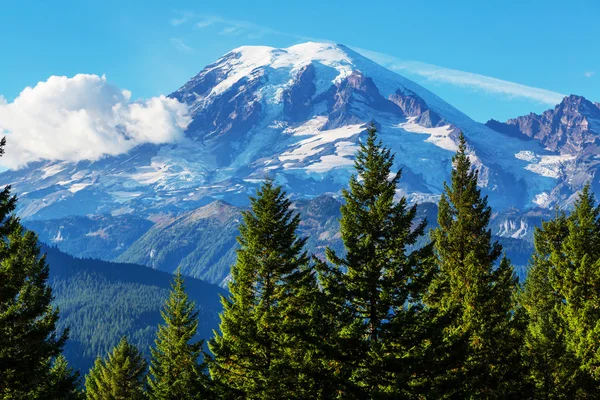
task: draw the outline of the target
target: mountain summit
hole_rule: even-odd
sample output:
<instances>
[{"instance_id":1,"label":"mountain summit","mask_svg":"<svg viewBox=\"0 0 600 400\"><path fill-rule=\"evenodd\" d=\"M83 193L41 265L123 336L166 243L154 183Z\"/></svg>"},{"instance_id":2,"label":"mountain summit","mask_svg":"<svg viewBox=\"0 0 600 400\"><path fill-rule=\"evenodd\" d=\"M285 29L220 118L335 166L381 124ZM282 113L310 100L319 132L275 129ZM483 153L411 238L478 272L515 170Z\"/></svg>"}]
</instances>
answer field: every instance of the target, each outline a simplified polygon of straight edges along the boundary
<instances>
[{"instance_id":1,"label":"mountain summit","mask_svg":"<svg viewBox=\"0 0 600 400\"><path fill-rule=\"evenodd\" d=\"M569 169L564 166L573 162L573 156L505 128L479 124L423 87L377 64L345 46L310 42L282 49L250 46L237 48L204 69L170 96L187 105L192 121L188 126L183 140L165 145L146 144L135 148L125 155L107 157L95 162L44 161L33 163L22 169L0 173L0 184L11 184L20 196L20 216L30 219L46 219L89 214L134 214L144 217L163 212L181 213L219 199L243 206L256 186L266 175L273 176L295 196L310 198L325 193L337 193L346 186L353 169L354 155L369 123L373 122L380 130L382 141L396 153L396 167L404 169L399 192L413 201L437 201L452 168L451 161L459 131L465 132L473 165L480 170L479 184L486 193L493 193L492 204L496 209L550 207L566 200L579 187L569 182Z\"/></svg>"}]
</instances>

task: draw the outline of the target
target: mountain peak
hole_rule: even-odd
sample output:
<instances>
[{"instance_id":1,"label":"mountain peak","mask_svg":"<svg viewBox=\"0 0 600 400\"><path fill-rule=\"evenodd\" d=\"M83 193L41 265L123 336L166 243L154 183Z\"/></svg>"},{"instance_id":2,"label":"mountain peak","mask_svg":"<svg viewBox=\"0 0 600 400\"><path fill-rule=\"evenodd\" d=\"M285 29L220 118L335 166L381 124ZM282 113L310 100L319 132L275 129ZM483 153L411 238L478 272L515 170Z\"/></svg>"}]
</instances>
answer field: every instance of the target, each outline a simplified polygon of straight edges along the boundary
<instances>
[{"instance_id":1,"label":"mountain peak","mask_svg":"<svg viewBox=\"0 0 600 400\"><path fill-rule=\"evenodd\" d=\"M599 103L593 103L582 96L572 94L563 98L563 100L552 109L547 110L540 114L531 113L525 116L510 119L503 123L493 120L488 121L486 125L495 130L513 136L536 139L540 141L544 146L551 150L574 156L583 154L591 147L595 148L597 140L600 140L600 108Z\"/></svg>"}]
</instances>

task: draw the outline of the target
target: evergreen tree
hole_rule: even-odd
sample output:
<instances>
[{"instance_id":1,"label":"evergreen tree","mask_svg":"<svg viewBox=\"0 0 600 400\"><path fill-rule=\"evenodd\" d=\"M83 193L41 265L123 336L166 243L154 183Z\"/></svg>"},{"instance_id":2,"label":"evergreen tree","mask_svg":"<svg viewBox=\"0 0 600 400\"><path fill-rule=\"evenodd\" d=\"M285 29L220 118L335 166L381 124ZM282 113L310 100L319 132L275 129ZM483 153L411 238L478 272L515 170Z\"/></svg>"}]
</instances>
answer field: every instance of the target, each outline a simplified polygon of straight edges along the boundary
<instances>
[{"instance_id":1,"label":"evergreen tree","mask_svg":"<svg viewBox=\"0 0 600 400\"><path fill-rule=\"evenodd\" d=\"M220 333L215 332L215 336L208 344L215 358L209 363L212 378L228 390L227 397L250 399L327 398L328 387L326 374L316 342L323 339L323 322L317 301L319 293L315 277L303 248L306 240L297 236L296 232L301 218L291 210L291 204L284 191L268 178L258 191L256 197L251 197L251 210L244 212L238 240L240 245L237 260L231 271L232 278L229 284L230 296L222 298L224 310L221 316Z\"/></svg>"},{"instance_id":2,"label":"evergreen tree","mask_svg":"<svg viewBox=\"0 0 600 400\"><path fill-rule=\"evenodd\" d=\"M25 232L18 219L12 214L16 206L16 198L10 194L10 186L6 186L0 193L0 398L17 399L45 398L43 391L52 379L52 366L56 364L53 360L60 355L68 335L68 331L56 332L56 326L59 316L58 310L52 306L52 291L47 282L49 272L44 256L40 256L36 235L32 232ZM0 143L0 155L4 153L5 138ZM74 388L65 383L64 391L69 392ZM63 360L56 360L61 365Z\"/></svg>"},{"instance_id":3,"label":"evergreen tree","mask_svg":"<svg viewBox=\"0 0 600 400\"><path fill-rule=\"evenodd\" d=\"M568 234L563 239L561 249L553 249L550 260L553 267L548 272L550 284L559 297L560 302L556 308L559 316L566 329L565 340L567 349L577 356L581 368L593 381L593 392L600 392L600 218L600 207L596 206L594 196L588 183L580 194L573 211L566 221Z\"/></svg>"},{"instance_id":4,"label":"evergreen tree","mask_svg":"<svg viewBox=\"0 0 600 400\"><path fill-rule=\"evenodd\" d=\"M519 297L519 302L526 311L528 322L525 337L524 355L527 366L528 377L533 387L532 398L537 399L567 399L578 398L581 390L585 385L583 374L579 370L575 355L566 349L565 334L565 326L559 317L557 308L561 306L562 300L550 283L549 274L553 267L550 261L551 254L561 252L563 242L568 234L567 218L563 212L557 212L556 216L552 221L543 222L541 228L537 228L534 234L535 251L532 257L529 269L523 290Z\"/></svg>"},{"instance_id":5,"label":"evergreen tree","mask_svg":"<svg viewBox=\"0 0 600 400\"><path fill-rule=\"evenodd\" d=\"M471 169L471 163L467 154L466 140L461 133L458 151L453 158L454 167L450 186L446 185L438 206L438 228L432 231L438 270L427 303L445 309L458 307L461 311L452 328L448 330L448 335L465 335L469 343L467 353L453 355L456 360L465 360L460 370L463 375L462 396L469 398L518 398L521 394L520 357L521 318L516 318L513 296L518 286L509 261L504 257L497 268L496 263L502 252L501 246L492 240L489 225L491 209L477 187L478 171Z\"/></svg>"},{"instance_id":6,"label":"evergreen tree","mask_svg":"<svg viewBox=\"0 0 600 400\"><path fill-rule=\"evenodd\" d=\"M159 326L154 348L151 349L151 360L148 381L150 399L158 400L173 399L199 399L208 398L210 393L208 379L205 373L205 364L199 361L204 341L193 341L199 324L198 313L195 309L195 304L189 300L185 288L184 279L178 269L175 275L170 295L161 313L165 323Z\"/></svg>"},{"instance_id":7,"label":"evergreen tree","mask_svg":"<svg viewBox=\"0 0 600 400\"><path fill-rule=\"evenodd\" d=\"M420 296L428 288L432 264L431 246L414 249L418 239L424 235L426 221L416 221L417 206L408 207L406 198L395 201L397 185L402 173L391 173L394 157L377 138L376 128L371 124L366 142L362 144L356 156L355 167L358 174L351 177L348 190L343 190L344 204L341 209L341 234L346 252L344 258L328 248L327 255L330 264L324 266L321 279L334 313L339 322L336 338L338 352L333 354L339 367L338 375L347 381L338 396L342 398L406 398L421 391L433 382L430 374L436 369L436 360L426 358L438 349L433 344L440 344L440 320L432 309L424 309Z\"/></svg>"},{"instance_id":8,"label":"evergreen tree","mask_svg":"<svg viewBox=\"0 0 600 400\"><path fill-rule=\"evenodd\" d=\"M83 392L79 387L80 383L80 377L79 373L69 366L65 357L61 354L52 361L50 369L50 377L42 386L38 392L38 398L43 399L68 400L78 400L86 398Z\"/></svg>"},{"instance_id":9,"label":"evergreen tree","mask_svg":"<svg viewBox=\"0 0 600 400\"><path fill-rule=\"evenodd\" d=\"M147 365L141 353L135 346L130 344L124 336L117 346L112 351L104 361L99 356L86 378L85 386L87 399L94 400L136 400L145 398L144 382Z\"/></svg>"}]
</instances>

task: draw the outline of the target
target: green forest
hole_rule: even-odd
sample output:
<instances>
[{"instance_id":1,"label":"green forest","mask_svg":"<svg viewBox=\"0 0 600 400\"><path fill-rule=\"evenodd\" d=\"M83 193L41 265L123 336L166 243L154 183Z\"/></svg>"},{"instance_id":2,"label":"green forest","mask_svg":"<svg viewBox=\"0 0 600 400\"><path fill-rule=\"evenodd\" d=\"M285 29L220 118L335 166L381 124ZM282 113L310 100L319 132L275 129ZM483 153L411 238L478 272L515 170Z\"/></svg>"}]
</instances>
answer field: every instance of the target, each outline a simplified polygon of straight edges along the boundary
<instances>
[{"instance_id":1,"label":"green forest","mask_svg":"<svg viewBox=\"0 0 600 400\"><path fill-rule=\"evenodd\" d=\"M343 193L339 231L344 248L328 249L318 257L305 251L308 239L297 234L302 217L295 212L287 192L269 177L252 198L239 227L238 248L227 291L220 292L222 307L218 331L200 334L203 315L193 301L198 284L188 285L180 269L171 277L170 289L119 288L119 293L127 292L142 314L160 313L157 330L123 338L114 348L97 358L89 371L76 371L64 351L70 335L98 335L97 345L86 353L92 357L107 346L101 339L111 328L98 321L97 332L78 330L77 306L68 310L68 327L61 322L62 312L53 305L54 296L74 289L50 277L49 267L34 232L25 230L14 213L18 201L7 186L0 195L0 399L527 399L600 399L600 208L588 185L582 190L571 211L556 210L554 217L537 228L527 276L520 281L501 244L493 240L489 226L492 210L477 185L479 172L471 166L466 140L461 134L451 177L439 201L436 228L429 229L427 220L417 218L418 208L396 194L403 171L393 171L394 155L379 139L372 125L355 158L355 172ZM95 285L103 284L90 272L77 276L88 293L73 293L73 299L92 295ZM102 298L94 307L103 307Z\"/></svg>"}]
</instances>

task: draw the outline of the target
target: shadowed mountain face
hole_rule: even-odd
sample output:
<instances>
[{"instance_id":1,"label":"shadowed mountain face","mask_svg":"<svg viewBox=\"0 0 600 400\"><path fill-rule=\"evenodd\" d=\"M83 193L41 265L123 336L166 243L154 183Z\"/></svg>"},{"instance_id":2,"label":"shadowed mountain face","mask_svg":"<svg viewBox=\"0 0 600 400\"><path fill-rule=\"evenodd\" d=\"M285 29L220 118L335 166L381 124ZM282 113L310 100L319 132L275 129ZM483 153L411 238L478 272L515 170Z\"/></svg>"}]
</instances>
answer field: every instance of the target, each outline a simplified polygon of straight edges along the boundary
<instances>
[{"instance_id":1,"label":"shadowed mountain face","mask_svg":"<svg viewBox=\"0 0 600 400\"><path fill-rule=\"evenodd\" d=\"M232 266L235 262L238 245L236 239L242 212L246 207L236 207L221 201L215 202L179 215L161 216L155 222L133 219L128 215L79 217L45 221L29 221L27 226L40 232L40 239L57 247L62 251L80 257L92 257L97 259L142 265L170 273L179 267L185 275L225 287ZM330 247L340 254L344 251L339 230L340 200L324 195L310 200L298 200L291 205L301 217L299 234L307 238L306 251L324 259L326 247ZM530 249L534 227L551 214L540 210L523 214L517 210L510 210L505 213L493 215L491 228L494 235L516 243L508 243L517 250L506 250L517 265L525 265L529 256L523 249ZM431 229L436 226L437 206L432 203L421 203L418 208L418 219L426 218ZM104 233L88 235L86 231ZM420 247L428 238L424 238Z\"/></svg>"}]
</instances>

